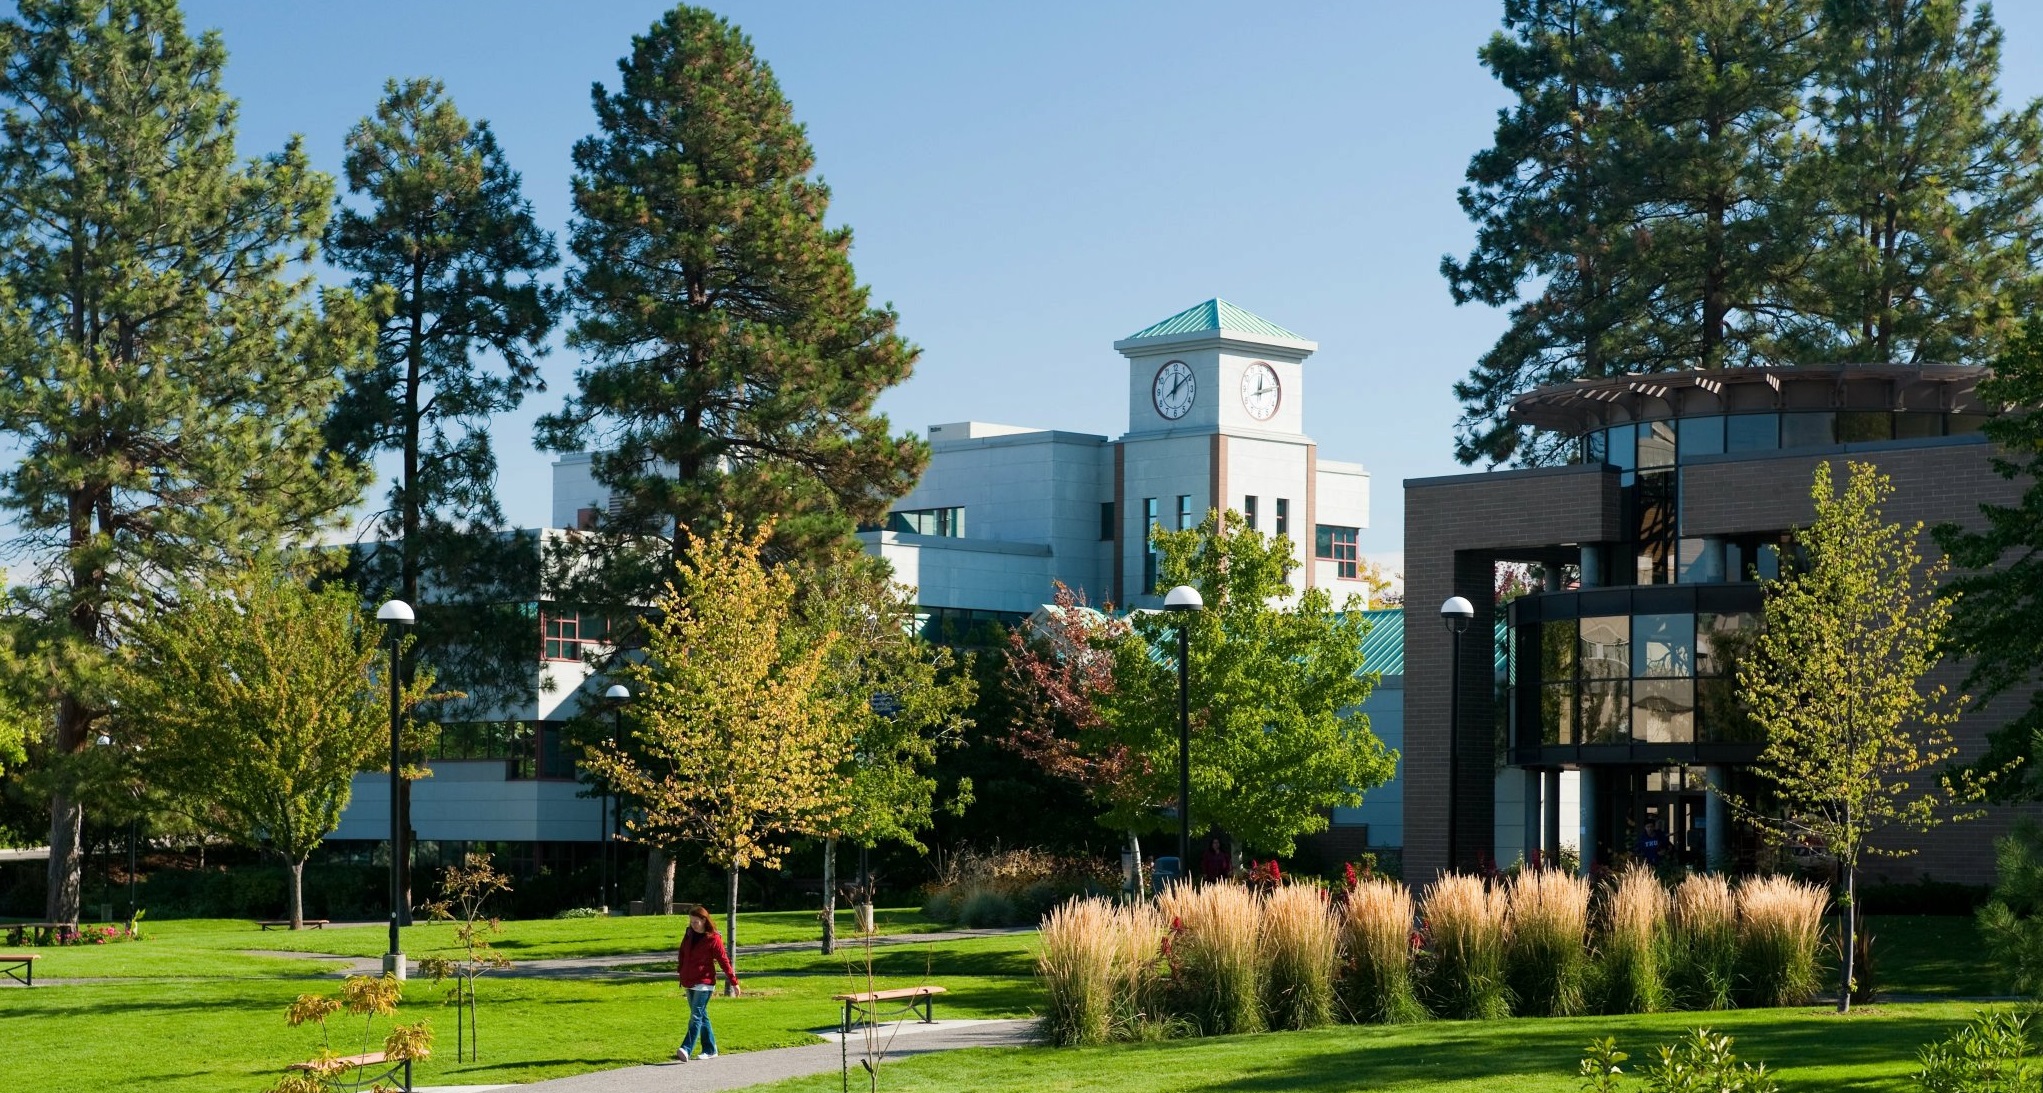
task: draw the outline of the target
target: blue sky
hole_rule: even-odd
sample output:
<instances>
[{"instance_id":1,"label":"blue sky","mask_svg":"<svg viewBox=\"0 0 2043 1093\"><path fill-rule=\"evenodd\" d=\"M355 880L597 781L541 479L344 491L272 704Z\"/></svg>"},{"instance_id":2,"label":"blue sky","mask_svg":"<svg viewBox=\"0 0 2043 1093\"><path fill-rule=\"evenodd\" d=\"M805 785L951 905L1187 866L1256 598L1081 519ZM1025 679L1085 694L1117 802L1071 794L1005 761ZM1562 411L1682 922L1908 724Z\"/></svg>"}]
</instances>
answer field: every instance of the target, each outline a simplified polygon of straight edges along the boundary
<instances>
[{"instance_id":1,"label":"blue sky","mask_svg":"<svg viewBox=\"0 0 2043 1093\"><path fill-rule=\"evenodd\" d=\"M1498 0L1281 4L1039 2L1024 4L762 0L711 4L749 33L808 127L820 173L833 189L832 220L854 228L856 270L924 352L914 377L880 404L900 430L974 418L1118 435L1126 426L1125 368L1111 341L1218 294L1320 343L1305 372L1306 424L1325 458L1362 461L1374 475L1373 521L1362 548L1380 557L1402 551L1402 480L1451 472L1452 385L1502 328L1496 312L1454 307L1436 270L1442 254L1466 250L1472 233L1453 196L1469 156L1484 145L1505 95L1474 60L1502 11ZM438 76L463 112L493 124L541 222L566 239L570 146L593 128L588 94L667 5L621 0L590 3L353 0L345 4L186 0L190 27L220 29L232 56L225 83L242 101L243 151L266 152L300 132L317 164L337 172L344 132L373 106L387 77ZM549 458L531 448L530 421L572 390L575 359L563 347L544 362L549 389L496 426L505 514L517 525L543 524L549 512ZM2002 4L2008 101L2043 95L2043 3Z\"/></svg>"}]
</instances>

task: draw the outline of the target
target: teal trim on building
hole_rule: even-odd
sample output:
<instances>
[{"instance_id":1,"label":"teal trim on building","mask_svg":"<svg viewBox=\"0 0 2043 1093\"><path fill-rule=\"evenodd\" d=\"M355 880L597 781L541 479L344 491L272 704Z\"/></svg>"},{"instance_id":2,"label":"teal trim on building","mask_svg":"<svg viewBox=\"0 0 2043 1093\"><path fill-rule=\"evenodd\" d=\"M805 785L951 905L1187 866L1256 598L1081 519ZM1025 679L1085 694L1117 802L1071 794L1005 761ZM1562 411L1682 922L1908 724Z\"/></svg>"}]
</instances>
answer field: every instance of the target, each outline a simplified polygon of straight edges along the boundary
<instances>
[{"instance_id":1,"label":"teal trim on building","mask_svg":"<svg viewBox=\"0 0 2043 1093\"><path fill-rule=\"evenodd\" d=\"M1370 625L1363 642L1363 661L1365 670L1377 673L1382 677L1402 676L1404 669L1403 645L1404 641L1404 612L1402 608L1368 610L1364 614Z\"/></svg>"},{"instance_id":2,"label":"teal trim on building","mask_svg":"<svg viewBox=\"0 0 2043 1093\"><path fill-rule=\"evenodd\" d=\"M1302 336L1219 298L1215 298L1190 308L1130 335L1125 341L1194 333L1228 331L1255 336L1305 342Z\"/></svg>"}]
</instances>

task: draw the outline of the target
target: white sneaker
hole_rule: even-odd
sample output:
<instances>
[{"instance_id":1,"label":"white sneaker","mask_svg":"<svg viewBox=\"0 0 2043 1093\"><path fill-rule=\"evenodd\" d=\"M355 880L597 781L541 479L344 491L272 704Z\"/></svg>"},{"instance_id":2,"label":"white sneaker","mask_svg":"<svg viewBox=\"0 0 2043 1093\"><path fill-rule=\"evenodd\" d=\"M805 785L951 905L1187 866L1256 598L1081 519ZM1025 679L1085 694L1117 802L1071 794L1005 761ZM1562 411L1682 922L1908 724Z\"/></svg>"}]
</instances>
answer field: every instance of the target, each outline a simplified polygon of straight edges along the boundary
<instances>
[{"instance_id":1,"label":"white sneaker","mask_svg":"<svg viewBox=\"0 0 2043 1093\"><path fill-rule=\"evenodd\" d=\"M698 1057L701 1059L712 1059L717 1057L718 1053L712 1051L710 1052L705 1052Z\"/></svg>"},{"instance_id":2,"label":"white sneaker","mask_svg":"<svg viewBox=\"0 0 2043 1093\"><path fill-rule=\"evenodd\" d=\"M674 1057L677 1061L686 1062L690 1061L690 1053L684 1048L677 1048Z\"/></svg>"}]
</instances>

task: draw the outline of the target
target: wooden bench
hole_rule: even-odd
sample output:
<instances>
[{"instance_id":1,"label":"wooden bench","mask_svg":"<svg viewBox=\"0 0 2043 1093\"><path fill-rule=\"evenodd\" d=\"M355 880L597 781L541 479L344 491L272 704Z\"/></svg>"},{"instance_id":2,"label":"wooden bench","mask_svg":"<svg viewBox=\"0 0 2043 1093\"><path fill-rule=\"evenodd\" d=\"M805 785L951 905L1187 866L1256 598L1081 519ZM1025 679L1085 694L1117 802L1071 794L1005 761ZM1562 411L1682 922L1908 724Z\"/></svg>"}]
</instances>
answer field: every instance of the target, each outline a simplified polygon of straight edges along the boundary
<instances>
[{"instance_id":1,"label":"wooden bench","mask_svg":"<svg viewBox=\"0 0 2043 1093\"><path fill-rule=\"evenodd\" d=\"M833 999L843 1002L844 1008L841 1030L847 1038L854 1026L854 1014L861 1018L856 1024L875 1025L880 1017L878 1006L886 1002L905 1002L904 1006L893 1013L921 1013L921 1023L933 1023L933 997L947 992L943 986L924 985L915 987L835 995Z\"/></svg>"},{"instance_id":2,"label":"wooden bench","mask_svg":"<svg viewBox=\"0 0 2043 1093\"><path fill-rule=\"evenodd\" d=\"M334 1081L337 1087L358 1091L394 1079L400 1081L399 1088L408 1093L413 1089L412 1063L409 1057L392 1064L381 1051L336 1058L326 1062L314 1060L289 1065L288 1070L324 1074L335 1073L334 1067L340 1070L354 1069L358 1077L348 1082Z\"/></svg>"},{"instance_id":3,"label":"wooden bench","mask_svg":"<svg viewBox=\"0 0 2043 1093\"><path fill-rule=\"evenodd\" d=\"M32 988L34 963L39 957L35 954L20 954L0 953L0 974Z\"/></svg>"},{"instance_id":4,"label":"wooden bench","mask_svg":"<svg viewBox=\"0 0 2043 1093\"><path fill-rule=\"evenodd\" d=\"M259 920L258 924L261 930L266 931L276 928L290 928L291 922L287 919L272 919L270 920ZM301 923L303 928L314 929L321 929L330 922L325 919L302 919Z\"/></svg>"}]
</instances>

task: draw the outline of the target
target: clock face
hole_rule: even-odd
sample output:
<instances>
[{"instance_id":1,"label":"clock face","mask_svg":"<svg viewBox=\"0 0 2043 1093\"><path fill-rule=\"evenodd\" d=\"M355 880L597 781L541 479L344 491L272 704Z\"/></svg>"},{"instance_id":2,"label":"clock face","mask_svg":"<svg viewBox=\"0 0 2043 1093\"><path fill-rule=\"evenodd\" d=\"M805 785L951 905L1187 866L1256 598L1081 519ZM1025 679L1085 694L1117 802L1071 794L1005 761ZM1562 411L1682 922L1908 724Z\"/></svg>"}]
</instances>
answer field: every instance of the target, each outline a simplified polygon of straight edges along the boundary
<instances>
[{"instance_id":1,"label":"clock face","mask_svg":"<svg viewBox=\"0 0 2043 1093\"><path fill-rule=\"evenodd\" d=\"M1163 365L1156 375L1153 386L1153 402L1159 414L1167 420L1181 419L1193 406L1196 393L1194 376L1188 365L1181 361L1172 360Z\"/></svg>"},{"instance_id":2,"label":"clock face","mask_svg":"<svg viewBox=\"0 0 2043 1093\"><path fill-rule=\"evenodd\" d=\"M1281 395L1278 377L1271 366L1262 362L1251 363L1244 371L1241 383L1241 394L1243 406L1252 418L1259 421L1266 421L1272 417L1278 408Z\"/></svg>"}]
</instances>

